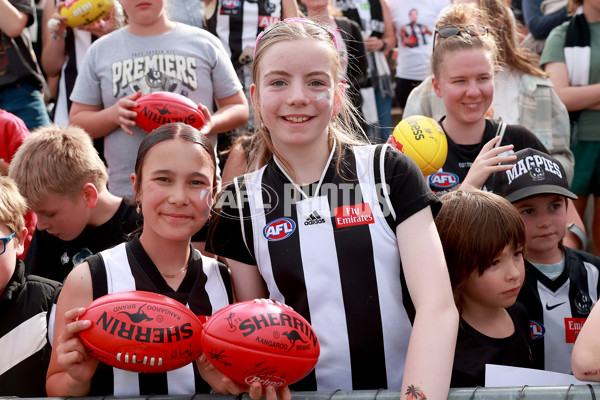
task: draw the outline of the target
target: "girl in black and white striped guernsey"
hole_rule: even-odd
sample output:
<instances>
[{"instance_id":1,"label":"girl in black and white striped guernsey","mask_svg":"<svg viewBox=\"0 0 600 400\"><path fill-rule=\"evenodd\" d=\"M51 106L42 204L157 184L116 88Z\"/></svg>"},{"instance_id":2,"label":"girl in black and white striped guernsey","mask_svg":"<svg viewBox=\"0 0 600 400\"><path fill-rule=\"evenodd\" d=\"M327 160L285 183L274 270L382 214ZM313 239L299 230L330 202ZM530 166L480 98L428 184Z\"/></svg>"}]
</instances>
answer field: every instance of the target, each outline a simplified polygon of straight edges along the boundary
<instances>
[{"instance_id":1,"label":"girl in black and white striped guernsey","mask_svg":"<svg viewBox=\"0 0 600 400\"><path fill-rule=\"evenodd\" d=\"M437 212L439 204L413 160L385 145L369 145L351 115L345 93L335 35L325 27L304 19L288 19L269 28L257 39L251 96L258 121L251 173L238 178L222 193L212 220L208 243L213 252L226 258L231 271L235 293L238 301L267 296L291 306L309 320L319 338L322 352L315 370L291 388L301 390L351 390L389 388L411 393L425 393L428 398L443 398L447 395L458 320L441 246L433 221L432 212Z\"/></svg>"},{"instance_id":2,"label":"girl in black and white striped guernsey","mask_svg":"<svg viewBox=\"0 0 600 400\"><path fill-rule=\"evenodd\" d=\"M87 305L100 296L111 293L133 290L141 290L159 293L178 300L198 315L210 315L232 302L229 273L224 265L211 258L205 257L192 247L191 238L205 223L208 217L216 180L216 166L214 152L206 136L188 125L176 123L162 126L146 136L140 146L132 179L138 210L144 214L144 229L129 242L101 252L79 265L68 275L57 305L53 351L47 378L46 387L49 396L72 396L174 394L208 393L211 387L202 378L195 362L176 370L154 374L140 374L111 367L96 360L87 352L76 333L90 327L89 321L76 321Z\"/></svg>"}]
</instances>

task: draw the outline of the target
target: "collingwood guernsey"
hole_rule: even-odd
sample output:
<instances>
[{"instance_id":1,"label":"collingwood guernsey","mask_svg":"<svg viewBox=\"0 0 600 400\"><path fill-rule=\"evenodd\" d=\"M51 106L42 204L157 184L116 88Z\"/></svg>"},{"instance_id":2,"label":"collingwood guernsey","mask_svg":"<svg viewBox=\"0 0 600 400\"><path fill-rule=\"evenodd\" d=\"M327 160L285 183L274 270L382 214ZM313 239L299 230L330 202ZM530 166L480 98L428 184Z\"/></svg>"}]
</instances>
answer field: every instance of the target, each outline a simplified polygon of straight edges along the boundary
<instances>
[{"instance_id":1,"label":"collingwood guernsey","mask_svg":"<svg viewBox=\"0 0 600 400\"><path fill-rule=\"evenodd\" d=\"M411 159L386 145L348 147L337 164L334 145L327 165L319 182L301 187L295 185L277 160L273 159L263 168L238 179L224 191L217 205L219 212L214 216L208 245L214 253L247 264L256 265L268 289L269 297L291 306L311 323L321 344L321 354L315 370L304 379L291 387L296 390L333 390L400 389L414 312L403 277L396 235L396 226L425 207L432 206L434 215L439 205L437 198L428 188L418 168Z\"/></svg>"},{"instance_id":2,"label":"collingwood guernsey","mask_svg":"<svg viewBox=\"0 0 600 400\"><path fill-rule=\"evenodd\" d=\"M232 300L230 280L226 267L215 260L201 255L197 250L192 249L185 278L176 292L166 282L140 243L138 234L131 241L101 252L87 259L92 277L94 299L107 294L135 290L142 290L162 294L172 298L187 306L197 315L210 315L229 304ZM91 382L90 396L112 394L116 396L135 396L155 394L182 394L209 393L211 388L201 377L194 361L184 367L163 373L137 373L115 368L100 362Z\"/></svg>"},{"instance_id":3,"label":"collingwood guernsey","mask_svg":"<svg viewBox=\"0 0 600 400\"><path fill-rule=\"evenodd\" d=\"M529 262L525 260L526 272L525 284L519 294L518 301L525 305L529 314L532 343L531 347L536 368L558 372L572 374L571 363L571 354L574 342L593 305L598 301L599 289L598 283L599 277L600 259L588 253L576 249L564 248L564 269L560 276L554 280L548 278Z\"/></svg>"}]
</instances>

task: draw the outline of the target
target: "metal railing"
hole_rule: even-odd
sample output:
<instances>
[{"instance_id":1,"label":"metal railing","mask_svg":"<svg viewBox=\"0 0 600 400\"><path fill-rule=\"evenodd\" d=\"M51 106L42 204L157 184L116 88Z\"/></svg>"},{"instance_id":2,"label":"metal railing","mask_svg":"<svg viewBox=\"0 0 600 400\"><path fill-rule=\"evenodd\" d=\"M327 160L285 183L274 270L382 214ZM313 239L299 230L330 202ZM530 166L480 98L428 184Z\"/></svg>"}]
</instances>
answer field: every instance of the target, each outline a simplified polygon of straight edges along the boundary
<instances>
[{"instance_id":1,"label":"metal railing","mask_svg":"<svg viewBox=\"0 0 600 400\"><path fill-rule=\"evenodd\" d=\"M514 387L492 388L469 388L451 389L447 400L585 400L600 400L600 386L592 385L572 385L570 386L540 387ZM406 399L399 390L359 390L357 391L308 392L292 392L293 400L393 400ZM85 397L81 400L108 400L112 399L127 400L250 400L249 396L245 394L237 396L229 395L212 395L204 394L191 396L185 395L164 395L117 397L110 396L102 397ZM0 399L15 399L15 397L0 397ZM48 398L46 399L63 400L67 398Z\"/></svg>"}]
</instances>

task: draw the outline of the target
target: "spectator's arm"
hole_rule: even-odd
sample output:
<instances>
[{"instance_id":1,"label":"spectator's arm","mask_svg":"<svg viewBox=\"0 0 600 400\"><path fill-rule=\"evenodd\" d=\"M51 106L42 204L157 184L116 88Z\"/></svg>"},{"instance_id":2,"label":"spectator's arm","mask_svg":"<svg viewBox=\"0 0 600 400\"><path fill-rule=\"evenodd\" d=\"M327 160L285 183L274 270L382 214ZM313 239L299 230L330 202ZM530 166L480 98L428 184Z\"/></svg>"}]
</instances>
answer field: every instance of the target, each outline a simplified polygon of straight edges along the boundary
<instances>
[{"instance_id":1,"label":"spectator's arm","mask_svg":"<svg viewBox=\"0 0 600 400\"><path fill-rule=\"evenodd\" d=\"M17 9L7 0L0 0L0 31L13 38L18 37L27 25L29 20L29 15Z\"/></svg>"},{"instance_id":2,"label":"spectator's arm","mask_svg":"<svg viewBox=\"0 0 600 400\"><path fill-rule=\"evenodd\" d=\"M42 45L41 66L46 74L49 76L59 76L63 65L66 58L65 41L61 35L66 32L66 27L63 21L57 23L60 28L60 32L54 33L55 38L52 37L52 33L48 27L48 21L55 16L56 7L54 0L47 0L43 10L42 19Z\"/></svg>"},{"instance_id":3,"label":"spectator's arm","mask_svg":"<svg viewBox=\"0 0 600 400\"><path fill-rule=\"evenodd\" d=\"M423 398L434 399L446 399L448 395L459 318L453 299L452 292L441 243L433 219L431 210L428 206L397 225L396 235L407 286L416 311L406 359L402 388L404 394L410 386L424 393ZM438 332L445 332L441 336Z\"/></svg>"},{"instance_id":4,"label":"spectator's arm","mask_svg":"<svg viewBox=\"0 0 600 400\"><path fill-rule=\"evenodd\" d=\"M287 18L298 17L299 15L299 11L297 3L295 0L283 0L281 1L282 7L282 16L283 18Z\"/></svg>"},{"instance_id":5,"label":"spectator's arm","mask_svg":"<svg viewBox=\"0 0 600 400\"><path fill-rule=\"evenodd\" d=\"M544 69L548 74L550 79L554 85L554 90L566 107L568 111L576 111L585 109L592 110L600 110L600 83L583 86L570 86L568 76L567 68L565 62L551 62L544 65Z\"/></svg>"},{"instance_id":6,"label":"spectator's arm","mask_svg":"<svg viewBox=\"0 0 600 400\"><path fill-rule=\"evenodd\" d=\"M119 126L128 134L133 135L131 128L137 125L134 119L137 113L130 110L138 105L135 100L141 96L141 91L122 97L114 104L106 108L101 105L89 105L83 104L73 101L69 115L70 124L81 127L94 139L106 136L116 130Z\"/></svg>"},{"instance_id":7,"label":"spectator's arm","mask_svg":"<svg viewBox=\"0 0 600 400\"><path fill-rule=\"evenodd\" d=\"M244 92L241 90L233 95L223 98L215 99L218 109L211 117L212 122L212 126L209 133L219 133L226 132L244 124L248 120L249 114L249 107Z\"/></svg>"},{"instance_id":8,"label":"spectator's arm","mask_svg":"<svg viewBox=\"0 0 600 400\"><path fill-rule=\"evenodd\" d=\"M70 123L83 129L94 139L106 136L116 130L119 125L116 120L116 116L113 116L112 109L110 108L104 109L102 105L94 106L73 102L70 110L69 117Z\"/></svg>"},{"instance_id":9,"label":"spectator's arm","mask_svg":"<svg viewBox=\"0 0 600 400\"><path fill-rule=\"evenodd\" d=\"M233 288L234 289L235 301L245 301L260 298L268 298L268 291L265 283L256 265L251 265L230 259L226 259L227 264L231 271Z\"/></svg>"},{"instance_id":10,"label":"spectator's arm","mask_svg":"<svg viewBox=\"0 0 600 400\"><path fill-rule=\"evenodd\" d=\"M395 31L389 8L386 1L380 0L383 13L384 28L383 39L387 46L386 50L386 56L389 56L390 52L395 48L397 44Z\"/></svg>"},{"instance_id":11,"label":"spectator's arm","mask_svg":"<svg viewBox=\"0 0 600 400\"><path fill-rule=\"evenodd\" d=\"M571 360L573 373L577 379L587 381L600 381L600 341L598 335L600 328L600 307L595 306L592 310L580 332L575 342L572 352L572 356Z\"/></svg>"},{"instance_id":12,"label":"spectator's arm","mask_svg":"<svg viewBox=\"0 0 600 400\"><path fill-rule=\"evenodd\" d=\"M541 1L537 0L523 0L522 4L523 10L523 14L527 28L528 28L534 38L539 39L546 39L552 29L568 19L566 7L554 13L546 15L543 15L541 9Z\"/></svg>"}]
</instances>

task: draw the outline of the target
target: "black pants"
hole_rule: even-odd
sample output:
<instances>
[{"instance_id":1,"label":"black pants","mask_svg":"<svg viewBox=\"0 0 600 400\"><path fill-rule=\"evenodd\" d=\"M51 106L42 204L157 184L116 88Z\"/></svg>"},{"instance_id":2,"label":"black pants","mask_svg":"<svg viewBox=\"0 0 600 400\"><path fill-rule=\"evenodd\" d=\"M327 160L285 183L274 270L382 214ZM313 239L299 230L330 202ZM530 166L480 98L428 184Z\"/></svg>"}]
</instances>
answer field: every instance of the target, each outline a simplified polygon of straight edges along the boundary
<instances>
[{"instance_id":1,"label":"black pants","mask_svg":"<svg viewBox=\"0 0 600 400\"><path fill-rule=\"evenodd\" d=\"M396 96L397 106L404 109L409 95L412 90L419 85L423 81L411 80L395 77L396 82L395 93Z\"/></svg>"}]
</instances>

